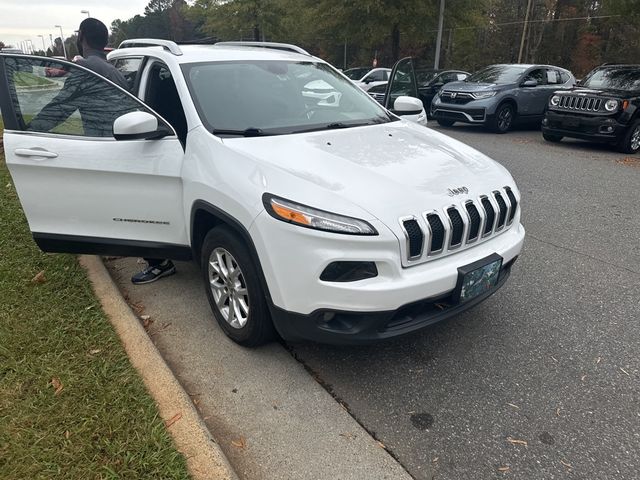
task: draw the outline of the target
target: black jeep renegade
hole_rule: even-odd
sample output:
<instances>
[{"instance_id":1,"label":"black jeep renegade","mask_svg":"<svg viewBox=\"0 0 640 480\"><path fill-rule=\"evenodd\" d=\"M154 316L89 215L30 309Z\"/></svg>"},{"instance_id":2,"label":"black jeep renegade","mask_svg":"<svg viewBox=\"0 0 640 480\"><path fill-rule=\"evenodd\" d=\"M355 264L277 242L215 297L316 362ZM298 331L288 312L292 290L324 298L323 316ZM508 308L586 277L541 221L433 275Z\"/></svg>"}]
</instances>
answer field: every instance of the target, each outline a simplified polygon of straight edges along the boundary
<instances>
[{"instance_id":1,"label":"black jeep renegade","mask_svg":"<svg viewBox=\"0 0 640 480\"><path fill-rule=\"evenodd\" d=\"M543 138L551 142L558 142L565 136L584 140L614 144L623 153L636 153L640 148L640 65L604 65L593 70L575 88L556 92L550 99L542 125Z\"/></svg>"}]
</instances>

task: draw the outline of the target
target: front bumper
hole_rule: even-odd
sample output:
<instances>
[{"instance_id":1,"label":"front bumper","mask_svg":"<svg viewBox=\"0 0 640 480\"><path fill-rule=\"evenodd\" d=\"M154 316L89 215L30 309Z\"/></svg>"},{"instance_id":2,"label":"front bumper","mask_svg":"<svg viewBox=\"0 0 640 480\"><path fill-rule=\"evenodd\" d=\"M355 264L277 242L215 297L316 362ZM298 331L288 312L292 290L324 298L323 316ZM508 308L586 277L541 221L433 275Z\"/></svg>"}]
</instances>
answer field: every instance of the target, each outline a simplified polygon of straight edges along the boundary
<instances>
[{"instance_id":1,"label":"front bumper","mask_svg":"<svg viewBox=\"0 0 640 480\"><path fill-rule=\"evenodd\" d=\"M628 126L619 122L614 118L610 116L600 116L580 115L558 112L550 110L545 114L542 124L542 131L547 134L580 139L590 141L608 143L618 143L625 134Z\"/></svg>"},{"instance_id":2,"label":"front bumper","mask_svg":"<svg viewBox=\"0 0 640 480\"><path fill-rule=\"evenodd\" d=\"M433 324L450 318L470 309L485 300L506 283L517 256L502 267L497 285L487 292L465 303L457 304L453 298L453 292L404 305L396 310L371 312L338 311L323 309L308 315L297 314L275 307L271 310L273 322L279 333L285 340L294 342L308 340L329 344L365 344L409 334Z\"/></svg>"},{"instance_id":3,"label":"front bumper","mask_svg":"<svg viewBox=\"0 0 640 480\"><path fill-rule=\"evenodd\" d=\"M449 255L406 268L402 267L399 240L385 225L376 220L369 220L380 234L374 237L348 236L317 231L281 222L263 212L256 219L249 231L256 247L271 299L273 317L276 328L285 339L312 339L324 341L352 343L360 338L365 339L384 338L405 333L405 328L394 329L388 328L381 334L376 333L382 324L387 325L395 313L417 303L425 305L450 296L458 281L458 268L496 253L501 256L505 267L521 252L525 233L517 215L509 229L484 242ZM377 277L351 282L330 282L320 280L320 276L327 265L335 261L375 262L378 273ZM337 322L347 317L372 318L370 326L358 321L359 327L339 333L329 332L318 324L318 319L332 312L340 312ZM442 319L438 314L433 321L419 321L414 329ZM462 310L448 310L446 317ZM344 338L340 341L329 337Z\"/></svg>"}]
</instances>

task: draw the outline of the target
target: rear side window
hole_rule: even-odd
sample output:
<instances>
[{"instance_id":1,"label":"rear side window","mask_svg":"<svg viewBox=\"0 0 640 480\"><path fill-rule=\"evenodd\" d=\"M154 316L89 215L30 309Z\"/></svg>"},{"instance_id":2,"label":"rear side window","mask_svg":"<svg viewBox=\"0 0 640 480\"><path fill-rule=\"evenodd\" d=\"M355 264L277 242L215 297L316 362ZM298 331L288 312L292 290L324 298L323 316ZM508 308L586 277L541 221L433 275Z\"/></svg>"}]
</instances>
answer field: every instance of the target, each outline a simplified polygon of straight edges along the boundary
<instances>
[{"instance_id":1,"label":"rear side window","mask_svg":"<svg viewBox=\"0 0 640 480\"><path fill-rule=\"evenodd\" d=\"M558 71L553 69L548 69L547 72L547 84L552 85L560 84L565 82L561 82L561 78Z\"/></svg>"},{"instance_id":2,"label":"rear side window","mask_svg":"<svg viewBox=\"0 0 640 480\"><path fill-rule=\"evenodd\" d=\"M121 58L116 60L114 64L115 68L119 70L123 75L127 82L129 91L135 94L134 89L140 72L140 68L142 64L143 57L131 57L129 58Z\"/></svg>"},{"instance_id":3,"label":"rear side window","mask_svg":"<svg viewBox=\"0 0 640 480\"><path fill-rule=\"evenodd\" d=\"M559 73L561 81L562 85L563 84L569 81L570 77L569 74L563 71L560 71Z\"/></svg>"},{"instance_id":4,"label":"rear side window","mask_svg":"<svg viewBox=\"0 0 640 480\"><path fill-rule=\"evenodd\" d=\"M119 116L135 111L146 111L144 106L102 77L90 71L85 70L73 64L25 57L9 58L4 59L10 95L19 129L25 131L94 137L113 137L113 123Z\"/></svg>"}]
</instances>

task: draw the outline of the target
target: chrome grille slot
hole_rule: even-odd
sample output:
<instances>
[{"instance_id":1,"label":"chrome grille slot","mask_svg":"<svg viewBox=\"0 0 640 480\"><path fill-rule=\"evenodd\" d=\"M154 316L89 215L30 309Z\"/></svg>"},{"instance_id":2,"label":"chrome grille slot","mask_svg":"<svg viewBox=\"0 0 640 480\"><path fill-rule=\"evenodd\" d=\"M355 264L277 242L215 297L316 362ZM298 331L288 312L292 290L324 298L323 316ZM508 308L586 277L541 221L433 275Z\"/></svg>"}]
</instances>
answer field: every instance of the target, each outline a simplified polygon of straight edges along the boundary
<instances>
[{"instance_id":1,"label":"chrome grille slot","mask_svg":"<svg viewBox=\"0 0 640 480\"><path fill-rule=\"evenodd\" d=\"M449 245L451 249L461 245L464 231L464 222L456 207L451 207L447 209L447 213L452 229L451 237Z\"/></svg>"},{"instance_id":2,"label":"chrome grille slot","mask_svg":"<svg viewBox=\"0 0 640 480\"><path fill-rule=\"evenodd\" d=\"M485 212L486 223L483 232L483 236L488 235L492 231L495 220L495 210L492 204L486 196L482 196L481 201L482 205Z\"/></svg>"},{"instance_id":3,"label":"chrome grille slot","mask_svg":"<svg viewBox=\"0 0 640 480\"><path fill-rule=\"evenodd\" d=\"M434 213L430 213L426 215L427 221L431 230L431 244L429 250L429 254L437 253L443 250L445 235L446 234L444 225L438 214Z\"/></svg>"},{"instance_id":4,"label":"chrome grille slot","mask_svg":"<svg viewBox=\"0 0 640 480\"><path fill-rule=\"evenodd\" d=\"M515 216L517 210L518 204L517 200L514 194L510 188L509 187L505 187L505 191L509 200L511 204L511 209L509 214L508 223L510 224L513 220Z\"/></svg>"},{"instance_id":5,"label":"chrome grille slot","mask_svg":"<svg viewBox=\"0 0 640 480\"><path fill-rule=\"evenodd\" d=\"M402 225L407 241L407 245L408 257L410 260L418 258L422 255L424 240L424 234L420 226L415 218L410 218L402 221Z\"/></svg>"},{"instance_id":6,"label":"chrome grille slot","mask_svg":"<svg viewBox=\"0 0 640 480\"><path fill-rule=\"evenodd\" d=\"M477 239L479 234L482 219L478 210L474 203L469 200L465 205L470 221L469 230L467 238L467 242L471 242Z\"/></svg>"},{"instance_id":7,"label":"chrome grille slot","mask_svg":"<svg viewBox=\"0 0 640 480\"><path fill-rule=\"evenodd\" d=\"M494 194L494 198L495 198L499 208L498 222L495 230L499 230L503 228L505 224L508 212L508 208L504 199L501 193L495 190Z\"/></svg>"}]
</instances>

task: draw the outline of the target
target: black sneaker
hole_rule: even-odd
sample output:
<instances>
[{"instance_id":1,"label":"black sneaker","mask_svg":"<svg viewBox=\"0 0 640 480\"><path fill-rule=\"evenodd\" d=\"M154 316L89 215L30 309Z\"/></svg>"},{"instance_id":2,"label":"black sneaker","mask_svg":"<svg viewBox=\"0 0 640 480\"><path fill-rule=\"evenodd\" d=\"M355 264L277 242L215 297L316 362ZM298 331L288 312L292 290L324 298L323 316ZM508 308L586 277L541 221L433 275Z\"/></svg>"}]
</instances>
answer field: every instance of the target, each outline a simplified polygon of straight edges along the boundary
<instances>
[{"instance_id":1,"label":"black sneaker","mask_svg":"<svg viewBox=\"0 0 640 480\"><path fill-rule=\"evenodd\" d=\"M132 276L131 280L133 284L144 284L151 283L163 277L175 274L176 270L174 264L169 260L164 260L161 264L153 266L149 266L142 271Z\"/></svg>"}]
</instances>

